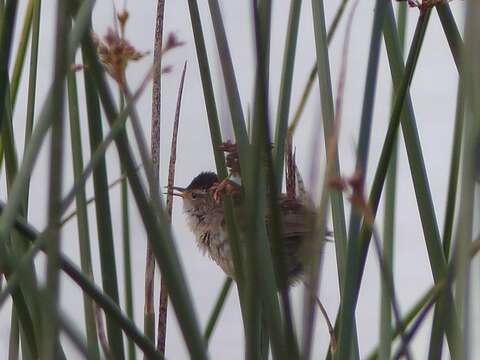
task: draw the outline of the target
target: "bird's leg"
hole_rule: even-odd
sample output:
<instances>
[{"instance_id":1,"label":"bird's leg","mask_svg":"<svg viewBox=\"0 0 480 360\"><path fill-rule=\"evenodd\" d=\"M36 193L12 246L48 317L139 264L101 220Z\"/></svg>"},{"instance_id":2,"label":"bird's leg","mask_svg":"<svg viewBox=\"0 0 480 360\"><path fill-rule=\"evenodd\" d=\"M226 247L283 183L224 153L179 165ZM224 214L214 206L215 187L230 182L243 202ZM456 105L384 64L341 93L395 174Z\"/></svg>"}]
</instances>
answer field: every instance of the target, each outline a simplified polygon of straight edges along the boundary
<instances>
[{"instance_id":1,"label":"bird's leg","mask_svg":"<svg viewBox=\"0 0 480 360\"><path fill-rule=\"evenodd\" d=\"M209 191L212 195L213 199L218 202L219 202L221 194L232 195L238 194L240 190L240 186L234 182L230 180L230 175L225 178L225 179L218 183L213 184L209 189Z\"/></svg>"},{"instance_id":2,"label":"bird's leg","mask_svg":"<svg viewBox=\"0 0 480 360\"><path fill-rule=\"evenodd\" d=\"M307 290L311 293L310 294L315 300L326 322L329 331L330 337L331 338L330 343L331 351L335 353L336 347L336 341L335 332L331 322L325 308L320 300L317 295L313 293L311 288L306 281L302 281Z\"/></svg>"}]
</instances>

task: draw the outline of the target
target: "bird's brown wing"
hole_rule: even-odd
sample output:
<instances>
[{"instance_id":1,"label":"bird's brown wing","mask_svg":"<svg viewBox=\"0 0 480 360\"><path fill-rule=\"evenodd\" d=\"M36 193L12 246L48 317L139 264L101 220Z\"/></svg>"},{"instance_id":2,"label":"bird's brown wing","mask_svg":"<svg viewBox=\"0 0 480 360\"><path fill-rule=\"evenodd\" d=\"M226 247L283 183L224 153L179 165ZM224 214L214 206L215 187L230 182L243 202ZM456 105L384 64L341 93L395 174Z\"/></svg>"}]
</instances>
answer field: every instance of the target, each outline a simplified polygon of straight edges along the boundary
<instances>
[{"instance_id":1,"label":"bird's brown wing","mask_svg":"<svg viewBox=\"0 0 480 360\"><path fill-rule=\"evenodd\" d=\"M288 277L290 283L294 282L302 273L304 268L303 263L303 249L306 241L310 240L309 233L309 228L308 224L310 213L306 207L301 202L296 199L289 199L282 195L279 201L279 205L281 213L282 227L282 239L283 247L287 261ZM267 214L266 219L266 223L269 236L271 235L271 215Z\"/></svg>"}]
</instances>

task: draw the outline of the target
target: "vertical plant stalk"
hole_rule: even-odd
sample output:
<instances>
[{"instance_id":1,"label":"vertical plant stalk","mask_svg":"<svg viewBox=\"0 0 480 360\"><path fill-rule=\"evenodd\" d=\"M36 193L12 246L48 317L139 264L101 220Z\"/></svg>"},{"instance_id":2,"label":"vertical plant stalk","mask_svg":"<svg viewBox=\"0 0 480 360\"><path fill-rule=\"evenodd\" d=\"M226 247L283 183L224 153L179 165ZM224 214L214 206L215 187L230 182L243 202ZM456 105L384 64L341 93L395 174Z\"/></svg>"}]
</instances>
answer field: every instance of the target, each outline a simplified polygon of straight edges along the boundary
<instances>
[{"instance_id":1,"label":"vertical plant stalk","mask_svg":"<svg viewBox=\"0 0 480 360\"><path fill-rule=\"evenodd\" d=\"M12 307L11 314L11 321L9 339L9 343L8 360L18 360L19 356L19 345L20 325L18 319L16 315L16 311L14 307Z\"/></svg>"},{"instance_id":2,"label":"vertical plant stalk","mask_svg":"<svg viewBox=\"0 0 480 360\"><path fill-rule=\"evenodd\" d=\"M386 27L385 37L392 76L399 96L393 113L396 119L401 115L401 126L414 186L416 198L433 276L436 282L443 277L447 270L447 265L441 242L440 234L435 213L428 179L412 106L408 91L408 86L413 75L415 59L418 55L431 12L430 9L420 13L415 36L416 45L412 46L414 58L409 57L405 71L401 57L391 4L388 5L389 16L385 23ZM446 326L446 331L451 357L462 357L455 343L455 339L460 329L454 303L452 303L452 296L449 286L440 298L438 303L445 315L443 322ZM407 106L402 115L401 109L404 101ZM400 80L404 72L405 78Z\"/></svg>"},{"instance_id":3,"label":"vertical plant stalk","mask_svg":"<svg viewBox=\"0 0 480 360\"><path fill-rule=\"evenodd\" d=\"M154 359L161 359L154 346L142 333L122 312L116 303L99 288L76 267L71 261L60 253L60 265L65 274L71 278L80 288L85 293L99 306L103 309L105 313L112 317L123 330L127 336L133 339L140 349ZM19 217L14 224L15 228L28 240L33 244L29 251L21 259L16 270L11 277L13 283L17 280L26 267L41 248L45 251L46 233L45 229L41 234L32 226L26 222L23 218ZM9 284L0 295L0 306L7 298L9 293L15 294L15 288L16 284ZM0 210L4 209L5 205L0 201Z\"/></svg>"},{"instance_id":4,"label":"vertical plant stalk","mask_svg":"<svg viewBox=\"0 0 480 360\"><path fill-rule=\"evenodd\" d=\"M457 200L459 172L464 122L464 99L461 81L459 81L457 99L456 120L455 118L453 141L450 168L448 189L447 191L448 195L447 199L442 239L443 243L443 250L447 261L450 257L451 245L455 215L455 209ZM429 351L428 358L433 360L442 358L444 336L445 328L442 317L444 316L440 311L439 306L435 306L434 316L431 329Z\"/></svg>"},{"instance_id":5,"label":"vertical plant stalk","mask_svg":"<svg viewBox=\"0 0 480 360\"><path fill-rule=\"evenodd\" d=\"M462 153L462 170L458 227L456 232L455 255L456 288L455 296L462 332L457 334L456 345L464 359L471 358L474 353L475 345L473 335L474 324L471 318L473 306L478 306L478 296L470 289L474 278L470 268L469 256L472 239L474 216L479 216L473 204L479 199L475 199L475 183L478 178L478 174L480 134L480 126L479 122L480 116L480 73L478 66L480 59L480 46L478 42L480 11L480 4L476 1L469 1L466 10L465 33L465 45L463 67L460 75L465 102L465 117Z\"/></svg>"},{"instance_id":6,"label":"vertical plant stalk","mask_svg":"<svg viewBox=\"0 0 480 360\"><path fill-rule=\"evenodd\" d=\"M200 330L188 287L185 280L185 275L172 239L172 235L157 191L154 195L155 203L149 200L142 181L138 173L129 139L125 131L121 131L115 138L118 153L127 173L131 189L138 207L142 210L142 220L147 232L151 232L156 240L150 244L167 283L175 312L179 321L180 327L191 356L200 359L207 359L205 345ZM110 126L113 126L118 114L111 92L106 80L104 70L100 63L92 40L88 37L84 37L82 44L86 52L87 59L98 89L105 113ZM142 146L145 147L145 142L141 133ZM146 159L147 164L149 159Z\"/></svg>"},{"instance_id":7,"label":"vertical plant stalk","mask_svg":"<svg viewBox=\"0 0 480 360\"><path fill-rule=\"evenodd\" d=\"M163 37L164 12L165 0L158 0L157 5L154 46L154 61L158 61L158 66L154 67L152 90L152 108L151 131L151 152L154 177L152 186L159 187L160 155L161 110L161 65ZM154 300L154 284L155 262L151 247L147 245L145 277L145 293L144 316L144 330L146 335L151 339L155 339L155 323ZM151 241L156 241L156 239L151 239ZM150 189L151 194L153 189Z\"/></svg>"},{"instance_id":8,"label":"vertical plant stalk","mask_svg":"<svg viewBox=\"0 0 480 360\"><path fill-rule=\"evenodd\" d=\"M291 95L293 80L293 74L295 59L300 15L302 0L297 1L293 0L290 4L290 11L288 23L287 34L284 50L282 70L282 77L276 117L275 140L275 151L274 156L275 174L278 190L281 191L282 187L284 162L285 146L286 137L290 107Z\"/></svg>"},{"instance_id":9,"label":"vertical plant stalk","mask_svg":"<svg viewBox=\"0 0 480 360\"><path fill-rule=\"evenodd\" d=\"M298 123L304 110L310 93L313 87L317 73L317 64L316 60L313 64L299 102L296 107L294 114L291 121L291 128L294 129ZM341 4L337 8L334 18L328 30L327 37L327 44L330 45L339 23L344 13L348 0L343 0Z\"/></svg>"},{"instance_id":10,"label":"vertical plant stalk","mask_svg":"<svg viewBox=\"0 0 480 360\"><path fill-rule=\"evenodd\" d=\"M328 146L334 133L334 104L330 70L330 65L328 53L328 46L334 27L332 27L327 38L326 25L323 0L312 0L312 11L314 19L314 25L316 52L316 72L318 72L318 79L320 91L320 96L326 153L332 151L331 168L331 177L338 177L340 174L340 166L337 143L333 143L331 150L329 150ZM340 295L343 296L343 285L345 276L347 249L347 239L343 198L343 194L339 191L333 190L329 192L329 197L331 204L333 223L335 238L335 245ZM301 110L296 111L291 127L293 128L300 118ZM313 300L309 295L310 308L314 308ZM356 329L353 330L355 345L356 343ZM355 358L359 358L358 351L354 351ZM320 218L327 215L319 214ZM306 94L302 98L306 100ZM343 12L343 8L339 9Z\"/></svg>"},{"instance_id":11,"label":"vertical plant stalk","mask_svg":"<svg viewBox=\"0 0 480 360\"><path fill-rule=\"evenodd\" d=\"M129 212L128 183L125 177L121 181L122 223L122 236L123 254L124 266L125 288L125 303L126 313L129 319L134 323L134 307L133 302L132 279L131 249L130 243L130 231ZM129 337L127 346L128 348L128 356L129 360L136 360L135 342Z\"/></svg>"},{"instance_id":12,"label":"vertical plant stalk","mask_svg":"<svg viewBox=\"0 0 480 360\"><path fill-rule=\"evenodd\" d=\"M268 101L268 81L267 76L269 39L270 5L266 4L266 12L262 13L256 0L252 0L254 22L256 61L256 73L255 106L253 130L253 140L249 167L242 174L242 179L246 179L244 188L247 201L248 221L248 228L246 246L246 259L248 263L246 267L247 291L247 302L246 311L248 322L246 356L264 359L268 357L268 343L270 339L272 355L276 359L295 358L295 351L291 340L287 341L286 336L284 322L282 318L278 300L277 291L282 289L279 281L280 277L277 260L273 261L272 251L269 244L269 238L265 224L267 191L267 180L272 191L276 191L276 186L270 181L274 181L273 166L271 156L270 141L266 142L265 139L270 137L266 124L269 120ZM266 161L270 164L269 177L268 181L262 164ZM255 288L259 283L261 290L259 295ZM265 156L266 149L270 154ZM279 252L274 250L274 254Z\"/></svg>"},{"instance_id":13,"label":"vertical plant stalk","mask_svg":"<svg viewBox=\"0 0 480 360\"><path fill-rule=\"evenodd\" d=\"M233 281L229 276L225 280L214 307L207 323L204 334L205 339L208 345L209 341L219 317L221 311L225 302Z\"/></svg>"},{"instance_id":14,"label":"vertical plant stalk","mask_svg":"<svg viewBox=\"0 0 480 360\"><path fill-rule=\"evenodd\" d=\"M179 123L183 89L187 66L187 62L185 61L182 73L178 92L175 115L172 138L171 145L170 158L168 174L168 181L167 188L169 189L167 199L167 212L170 224L172 221L173 197L173 193L169 190L174 186L175 175L176 153ZM162 280L159 304L159 319L158 324L157 347L162 356L165 356L165 347L167 331L168 290L164 281Z\"/></svg>"},{"instance_id":15,"label":"vertical plant stalk","mask_svg":"<svg viewBox=\"0 0 480 360\"><path fill-rule=\"evenodd\" d=\"M360 128L358 142L355 170L360 175L360 183L364 183L367 171L368 157L374 104L380 54L382 33L382 26L384 19L385 8L387 1L383 0L377 0L375 3L375 10L372 29L366 78ZM354 287L355 272L351 269L357 267L358 257L360 250L360 244L358 240L361 221L361 215L356 211L352 209L350 216L348 236L347 261L345 271L349 276L344 278L343 285L344 289L340 307L339 351L336 355L336 359L345 359L349 356L352 343L352 331L355 314Z\"/></svg>"},{"instance_id":16,"label":"vertical plant stalk","mask_svg":"<svg viewBox=\"0 0 480 360\"><path fill-rule=\"evenodd\" d=\"M28 190L28 179L39 153L39 149L43 142L47 131L53 118L51 105L54 93L50 87L46 100L38 117L38 123L25 149L22 162L9 190L9 202L2 212L0 219L0 242L2 247L9 236L17 214L25 214L25 194ZM19 289L15 289L12 294L18 317L22 324L22 349L26 355L27 343L33 357L38 357L37 342L41 343L40 337L44 334L41 325L40 306L37 295L35 273L32 265L24 277ZM17 256L22 256L27 250L24 236L13 241L13 249ZM72 31L72 35L83 34L85 19L78 21ZM78 45L78 38L72 37L70 45L74 50ZM90 2L86 1L82 7L84 15L89 11L88 6ZM5 251L0 251L0 255L6 255ZM9 16L8 21L15 20ZM28 295L23 297L23 292ZM34 332L38 334L35 337ZM16 237L15 233L11 234Z\"/></svg>"},{"instance_id":17,"label":"vertical plant stalk","mask_svg":"<svg viewBox=\"0 0 480 360\"><path fill-rule=\"evenodd\" d=\"M314 220L314 234L318 237L323 237L326 232L326 220L328 200L331 192L329 188L329 182L334 177L332 173L335 155L341 123L343 106L343 99L347 75L348 53L354 15L359 2L358 0L353 5L348 18L342 52L342 59L337 88L337 96L335 102L336 111L333 121L332 131L326 141L327 153L327 162L324 181L318 213ZM315 302L320 302L316 296L319 286L321 265L323 254L321 244L319 249L314 249L313 254L319 253L318 257L313 256L308 285L310 288L305 292L304 299L304 343L303 354L306 359L310 358L313 335L313 320L308 318L308 313L313 319L315 312ZM352 332L352 343L355 345L353 354L357 355L356 336L356 332ZM331 343L331 353L336 354L336 343ZM336 337L331 333L332 339ZM353 326L355 329L355 322Z\"/></svg>"},{"instance_id":18,"label":"vertical plant stalk","mask_svg":"<svg viewBox=\"0 0 480 360\"><path fill-rule=\"evenodd\" d=\"M8 73L14 28L16 17L18 2L17 0L10 0L6 2L4 10L1 15L2 15L0 27L0 129L3 129L4 115L4 110L7 103L7 92L10 92L9 88Z\"/></svg>"},{"instance_id":19,"label":"vertical plant stalk","mask_svg":"<svg viewBox=\"0 0 480 360\"><path fill-rule=\"evenodd\" d=\"M126 177L124 174L126 172L122 165L122 176L120 181L121 187L121 201L122 223L122 241L123 253L124 271L125 293L125 303L126 313L129 319L134 323L134 307L133 300L132 277L131 247L129 207L129 201L128 182ZM127 342L128 360L136 360L136 352L134 340L128 337ZM125 98L120 89L119 93L120 109L120 114L126 111ZM125 121L127 120L127 116L125 116L121 127L122 131L125 127ZM140 86L141 89L146 82L145 81ZM136 98L137 92L133 97L132 101ZM113 133L113 127L110 131L109 135ZM113 140L112 136L109 143ZM107 140L108 136L103 141ZM112 183L108 186L111 187Z\"/></svg>"},{"instance_id":20,"label":"vertical plant stalk","mask_svg":"<svg viewBox=\"0 0 480 360\"><path fill-rule=\"evenodd\" d=\"M32 263L30 267L30 273L22 279L22 284L21 289L12 294L13 304L16 308L17 315L17 319L21 321L20 327L24 330L19 333L22 339L21 344L26 357L37 355L37 348L30 345L36 342L33 338L28 339L27 336L34 336L38 338L42 332L40 314L36 295L37 291L36 284L35 268ZM7 83L6 102L5 111L1 113L5 115L1 137L5 146L4 153L6 182L9 201L12 201L12 185L18 173L18 164L12 120L12 110L10 102L10 91ZM3 239L8 241L9 245L7 248L3 242L0 251L2 257L7 257L3 261L3 272L8 284L12 281L9 274L14 267L14 259L22 256L28 250L28 245L23 237L17 233L13 232L10 237L6 236ZM22 215L26 213L26 206L22 202ZM26 329L24 328L33 325L33 328ZM27 308L21 308L25 303Z\"/></svg>"},{"instance_id":21,"label":"vertical plant stalk","mask_svg":"<svg viewBox=\"0 0 480 360\"><path fill-rule=\"evenodd\" d=\"M245 124L244 116L234 69L230 50L218 0L208 0L209 8L212 20L223 77L231 116L240 163L240 168L246 169L248 165L249 142Z\"/></svg>"},{"instance_id":22,"label":"vertical plant stalk","mask_svg":"<svg viewBox=\"0 0 480 360\"><path fill-rule=\"evenodd\" d=\"M319 83L322 114L325 141L326 147L333 133L334 115L334 104L330 71L330 64L328 54L328 44L331 37L327 37L325 19L323 0L312 0L312 6L314 17L314 26L317 58L316 69L319 75L318 79ZM343 194L337 190L330 193L335 239L335 244L339 281L343 285L346 256L347 242L344 207L343 200ZM337 146L335 143L334 153L332 161L332 177L340 176L340 166ZM340 292L343 293L343 287L340 285ZM328 35L333 34L332 29ZM292 124L296 123L294 118Z\"/></svg>"},{"instance_id":23,"label":"vertical plant stalk","mask_svg":"<svg viewBox=\"0 0 480 360\"><path fill-rule=\"evenodd\" d=\"M397 180L398 136L397 134L387 173L385 201L385 208L383 238L383 247L382 254L384 261L389 273L393 275L393 260L395 229L395 211ZM389 299L387 285L382 281L380 314L379 360L385 360L390 359L392 343L390 335L392 331L392 308ZM407 3L398 3L398 14L397 25L399 37L399 41L402 51L402 56L404 52L407 15ZM393 108L394 99L393 94L391 105Z\"/></svg>"},{"instance_id":24,"label":"vertical plant stalk","mask_svg":"<svg viewBox=\"0 0 480 360\"><path fill-rule=\"evenodd\" d=\"M77 224L80 252L81 269L85 275L93 280L93 276L87 208L85 189L83 186L78 186L83 169L82 141L81 134L76 76L75 72L71 70L67 76L68 101L69 109L72 154L75 182L77 189L75 200L76 204ZM100 355L98 346L94 312L94 305L90 298L83 294L84 311L85 325L87 337L87 343L89 358L94 359L99 359Z\"/></svg>"},{"instance_id":25,"label":"vertical plant stalk","mask_svg":"<svg viewBox=\"0 0 480 360\"><path fill-rule=\"evenodd\" d=\"M50 230L47 235L47 252L48 256L47 271L47 288L45 293L44 324L44 330L42 342L42 358L47 359L56 359L59 355L57 347L59 340L59 275L60 263L59 259L60 249L60 236L59 225L61 218L61 200L63 179L64 133L64 83L67 70L68 59L67 44L67 36L69 32L69 19L67 3L60 0L57 6L57 20L55 41L56 45L55 54L54 77L52 91L53 95L52 108L56 110L53 112L51 142L50 172L49 199L48 205L49 225Z\"/></svg>"},{"instance_id":26,"label":"vertical plant stalk","mask_svg":"<svg viewBox=\"0 0 480 360\"><path fill-rule=\"evenodd\" d=\"M29 143L33 127L35 107L36 95L37 69L38 65L39 38L40 30L41 0L36 0L35 3L32 24L32 31L30 55L30 62L28 87L26 120L25 131L24 151L26 151L27 145ZM28 203L29 191L27 191L25 195L27 205ZM29 188L29 180L27 186Z\"/></svg>"},{"instance_id":27,"label":"vertical plant stalk","mask_svg":"<svg viewBox=\"0 0 480 360\"><path fill-rule=\"evenodd\" d=\"M452 152L448 191L447 207L445 214L444 229L442 238L445 257L448 261L449 258L456 200L457 196L458 175L460 159L461 143L463 128L464 107L463 90L460 85L457 96L457 109L454 134L454 142ZM449 5L447 2L441 2L436 5L436 9L449 45L457 70L461 72L461 53L463 52L464 44ZM434 318L432 324L429 351L429 359L434 359L441 358L443 349L443 338L445 330L445 326L439 306L435 306Z\"/></svg>"},{"instance_id":28,"label":"vertical plant stalk","mask_svg":"<svg viewBox=\"0 0 480 360\"><path fill-rule=\"evenodd\" d=\"M32 25L32 21L34 9L36 6L37 0L29 0L25 12L22 29L20 37L19 44L16 55L14 67L11 78L11 97L12 109L15 108L17 94L24 63L25 59L25 55L28 44L28 39L31 31Z\"/></svg>"},{"instance_id":29,"label":"vertical plant stalk","mask_svg":"<svg viewBox=\"0 0 480 360\"><path fill-rule=\"evenodd\" d=\"M228 176L226 166L224 155L220 148L222 141L218 116L209 65L198 6L195 0L188 0L189 9L197 56L202 83L203 92L207 114L213 153L218 177L224 179ZM231 249L236 281L242 312L244 327L247 322L245 315L245 307L243 281L245 274L243 266L243 260L239 240L239 230L235 218L232 199L229 197L225 197L224 202L225 217L228 236L229 245ZM233 126L238 126L241 130L241 126L245 127L245 124L235 120ZM240 154L240 159L249 155L248 152L244 154ZM236 137L238 144L241 139L236 131ZM236 119L232 115L232 120ZM224 78L226 79L225 73Z\"/></svg>"},{"instance_id":30,"label":"vertical plant stalk","mask_svg":"<svg viewBox=\"0 0 480 360\"><path fill-rule=\"evenodd\" d=\"M93 182L95 198L97 229L99 242L100 260L103 287L105 292L119 305L118 283L117 279L115 254L113 238L113 234L106 165L105 158L102 158L93 170ZM93 154L101 143L103 136L103 132L101 120L101 115L97 88L95 82L95 74L92 73L90 64L85 54L86 50L82 48L83 61L85 65L84 72L87 113L91 152ZM106 320L107 334L111 351L116 359L124 359L123 342L122 333L111 317L107 315Z\"/></svg>"}]
</instances>

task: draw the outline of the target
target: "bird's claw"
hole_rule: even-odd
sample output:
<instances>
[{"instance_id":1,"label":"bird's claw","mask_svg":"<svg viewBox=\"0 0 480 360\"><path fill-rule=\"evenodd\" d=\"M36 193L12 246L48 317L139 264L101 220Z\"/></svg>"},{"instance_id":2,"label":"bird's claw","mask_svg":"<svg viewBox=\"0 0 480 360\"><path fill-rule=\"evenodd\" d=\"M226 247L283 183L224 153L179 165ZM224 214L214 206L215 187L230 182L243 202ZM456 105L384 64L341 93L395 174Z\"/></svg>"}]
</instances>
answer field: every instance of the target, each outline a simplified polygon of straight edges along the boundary
<instances>
[{"instance_id":1,"label":"bird's claw","mask_svg":"<svg viewBox=\"0 0 480 360\"><path fill-rule=\"evenodd\" d=\"M238 186L235 185L228 177L226 178L220 182L215 183L210 187L209 191L216 202L220 202L221 196L223 194L229 195L233 195L238 192Z\"/></svg>"}]
</instances>

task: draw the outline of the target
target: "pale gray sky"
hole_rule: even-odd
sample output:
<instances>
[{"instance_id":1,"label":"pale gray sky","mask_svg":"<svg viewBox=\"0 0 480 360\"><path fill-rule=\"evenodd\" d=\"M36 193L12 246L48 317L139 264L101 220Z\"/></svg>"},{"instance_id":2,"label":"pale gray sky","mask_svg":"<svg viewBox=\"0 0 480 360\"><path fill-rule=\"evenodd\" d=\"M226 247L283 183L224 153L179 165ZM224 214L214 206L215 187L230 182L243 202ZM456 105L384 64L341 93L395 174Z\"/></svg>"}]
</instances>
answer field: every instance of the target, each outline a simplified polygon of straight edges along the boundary
<instances>
[{"instance_id":1,"label":"pale gray sky","mask_svg":"<svg viewBox=\"0 0 480 360\"><path fill-rule=\"evenodd\" d=\"M443 221L458 75L436 13L431 18L411 90L414 107L436 212L441 229ZM178 86L183 62L188 61L179 135L176 184L185 185L200 171L214 168L199 72L186 1L166 1L165 32L174 32L186 45L168 54L163 63L173 65L173 72L163 77L162 90L161 180L166 178L171 132ZM407 311L431 284L432 280L403 141L400 149L395 257L395 282L402 311ZM354 153L358 131L375 0L365 0L360 2L355 16L349 56L343 120L339 142L342 172L347 175L353 173ZM174 231L200 322L204 327L224 278L223 274L210 260L199 253L183 219L181 204L177 202L174 206ZM254 73L253 40L249 1L220 1L224 11L224 19L244 109L251 103ZM378 262L370 250L357 310L357 320L361 355L366 355L378 341L379 273ZM236 291L232 291L208 348L212 358L239 359L243 357L242 327ZM388 120L391 81L386 56L383 48L376 99L369 164L368 181L372 178L372 168L376 167ZM310 1L303 2L293 86L292 107L296 106L313 62L315 49ZM273 1L270 85L271 113L275 115L289 3L284 1ZM152 50L156 1L128 1L129 18L126 37L140 50ZM52 74L53 36L55 1L44 1L42 5L42 26L40 42L38 105L43 101ZM306 179L310 167L312 136L322 136L316 125L320 119L318 87L316 85L295 138L299 166ZM135 295L135 314L138 327L143 327L143 283L146 239L144 230L133 205L132 248ZM33 175L31 198L30 220L40 228L45 224L48 152L45 146ZM327 244L320 296L333 320L339 301L334 245ZM83 330L82 292L67 278L62 283L62 308ZM171 308L167 341L167 357L175 360L188 357ZM110 191L119 274L122 280L121 247L120 198L119 188ZM98 1L94 13L94 28L101 36L112 23L112 1ZM336 85L346 22L344 16L330 49L332 76ZM210 64L219 64L206 2L199 3L207 45ZM78 249L75 226L74 221L63 230L63 250L78 262ZM16 131L23 134L26 100L26 78L24 74L14 121ZM8 348L9 305L0 310L0 354L5 354ZM318 319L314 349L317 358L325 353L329 338L323 320ZM128 79L134 88L141 80L152 59L152 55L129 67ZM138 105L145 131L149 139L151 92L148 88ZM420 359L427 354L429 326L425 326L413 342L413 351ZM93 206L90 210L90 227L92 238L96 281L101 283L96 242L95 216ZM119 174L116 150L112 148L108 153L109 178L114 181ZM223 87L219 71L213 71L217 103L221 103ZM452 1L451 6L459 24L463 23L462 1ZM419 13L413 9L408 12L409 42ZM340 0L325 1L328 25ZM88 159L88 138L85 115L82 117L85 159ZM67 189L72 185L72 168L68 159L65 172ZM294 289L296 309L300 309L300 290ZM227 105L220 105L221 114L226 117L228 113ZM19 152L22 147L23 135L18 138ZM72 358L76 358L75 351L67 346ZM87 193L92 194L92 185L89 181ZM2 179L2 199L6 198ZM116 6L120 9L124 1L117 1ZM26 2L21 0L20 15ZM322 143L318 151L323 154Z\"/></svg>"}]
</instances>

